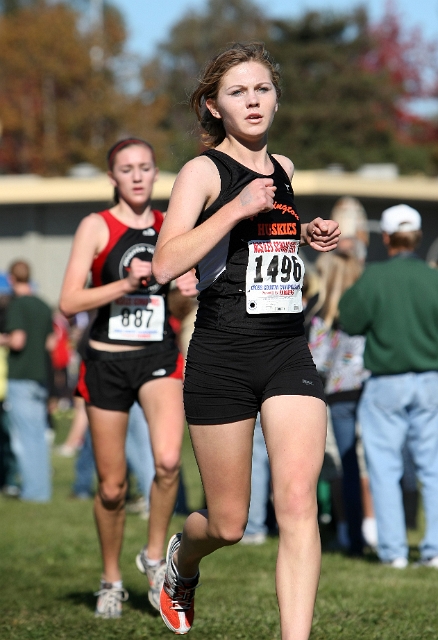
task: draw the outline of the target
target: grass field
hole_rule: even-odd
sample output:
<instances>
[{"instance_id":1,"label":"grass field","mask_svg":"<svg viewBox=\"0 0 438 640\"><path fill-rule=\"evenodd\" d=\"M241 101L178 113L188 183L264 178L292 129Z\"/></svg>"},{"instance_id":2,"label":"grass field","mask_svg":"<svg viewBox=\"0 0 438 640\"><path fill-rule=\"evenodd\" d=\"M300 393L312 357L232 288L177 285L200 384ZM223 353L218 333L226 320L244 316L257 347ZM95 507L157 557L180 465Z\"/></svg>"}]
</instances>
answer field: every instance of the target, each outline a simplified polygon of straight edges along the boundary
<instances>
[{"instance_id":1,"label":"grass field","mask_svg":"<svg viewBox=\"0 0 438 640\"><path fill-rule=\"evenodd\" d=\"M49 505L34 505L4 498L0 498L0 640L104 640L157 639L173 637L147 602L145 578L135 568L134 557L145 541L145 522L135 515L128 516L122 559L125 586L130 595L120 620L100 620L93 617L95 601L92 591L97 590L101 568L92 514L91 501L76 501L69 499L73 473L73 460L54 457L54 497ZM311 640L359 640L425 640L438 638L437 602L438 596L438 571L431 569L410 567L403 572L382 567L371 553L361 560L347 558L336 552L324 551L320 585ZM276 640L280 638L274 584L274 574L277 540L272 537L264 545L250 548L239 545L222 550L202 561L202 587L197 592L195 625L190 635L193 640ZM201 505L202 492L190 445L186 438L184 453L184 469L190 507L195 508ZM420 532L414 532L410 537L412 559L416 558ZM66 417L60 420L57 438L62 442L67 428ZM170 533L181 529L183 518L175 516ZM323 531L323 541L329 535Z\"/></svg>"}]
</instances>

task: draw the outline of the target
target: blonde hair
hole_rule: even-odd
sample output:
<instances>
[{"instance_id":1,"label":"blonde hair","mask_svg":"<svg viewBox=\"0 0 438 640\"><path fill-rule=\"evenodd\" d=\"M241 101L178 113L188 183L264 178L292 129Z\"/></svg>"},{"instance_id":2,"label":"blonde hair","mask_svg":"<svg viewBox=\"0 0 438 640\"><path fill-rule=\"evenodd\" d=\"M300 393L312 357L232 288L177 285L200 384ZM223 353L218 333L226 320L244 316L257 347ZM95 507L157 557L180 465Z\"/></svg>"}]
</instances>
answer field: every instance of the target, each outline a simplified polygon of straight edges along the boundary
<instances>
[{"instance_id":1,"label":"blonde hair","mask_svg":"<svg viewBox=\"0 0 438 640\"><path fill-rule=\"evenodd\" d=\"M334 203L330 218L338 222L341 233L343 237L356 238L368 245L369 241L369 237L367 216L364 208L358 199L348 196L343 196Z\"/></svg>"},{"instance_id":2,"label":"blonde hair","mask_svg":"<svg viewBox=\"0 0 438 640\"><path fill-rule=\"evenodd\" d=\"M315 265L320 278L320 285L318 301L314 308L314 312L319 314L328 328L331 328L335 320L337 320L339 313L338 305L343 293L355 283L362 273L363 269L363 263L355 257L331 252L322 254L316 261Z\"/></svg>"}]
</instances>

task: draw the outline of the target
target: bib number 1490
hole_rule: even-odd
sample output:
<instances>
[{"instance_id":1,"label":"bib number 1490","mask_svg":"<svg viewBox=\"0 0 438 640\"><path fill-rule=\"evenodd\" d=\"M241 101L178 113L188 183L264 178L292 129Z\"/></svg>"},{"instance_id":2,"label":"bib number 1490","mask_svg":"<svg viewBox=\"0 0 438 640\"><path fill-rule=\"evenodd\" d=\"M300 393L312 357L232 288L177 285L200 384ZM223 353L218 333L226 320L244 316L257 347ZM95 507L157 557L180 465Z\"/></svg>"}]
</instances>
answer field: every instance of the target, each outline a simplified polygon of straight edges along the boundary
<instances>
[{"instance_id":1,"label":"bib number 1490","mask_svg":"<svg viewBox=\"0 0 438 640\"><path fill-rule=\"evenodd\" d=\"M282 313L298 313L302 311L302 296L301 291L304 274L304 264L297 254L299 241L286 240L282 241L267 240L269 241L252 241L248 243L248 264L246 274L246 309L249 314Z\"/></svg>"},{"instance_id":2,"label":"bib number 1490","mask_svg":"<svg viewBox=\"0 0 438 640\"><path fill-rule=\"evenodd\" d=\"M280 267L280 255L274 255L267 266L266 272L266 276L270 278L272 283L276 283L280 273L280 281L284 283L290 282L292 276L295 282L300 282L302 275L302 267L296 256L292 256L282 255ZM255 270L254 283L263 283L264 279L262 272L263 262L267 262L266 258L271 258L271 256L261 255L255 258Z\"/></svg>"}]
</instances>

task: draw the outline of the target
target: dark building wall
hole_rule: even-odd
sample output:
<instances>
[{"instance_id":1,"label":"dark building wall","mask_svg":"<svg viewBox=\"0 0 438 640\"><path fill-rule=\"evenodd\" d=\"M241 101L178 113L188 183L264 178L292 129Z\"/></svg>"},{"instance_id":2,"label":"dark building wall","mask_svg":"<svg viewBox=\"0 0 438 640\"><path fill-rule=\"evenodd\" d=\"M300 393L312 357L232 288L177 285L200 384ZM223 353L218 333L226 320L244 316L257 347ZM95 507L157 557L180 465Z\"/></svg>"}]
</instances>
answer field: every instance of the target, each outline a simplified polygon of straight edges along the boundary
<instances>
[{"instance_id":1,"label":"dark building wall","mask_svg":"<svg viewBox=\"0 0 438 640\"><path fill-rule=\"evenodd\" d=\"M0 206L0 238L19 237L31 232L38 233L45 236L73 236L81 220L91 212L97 212L108 208L112 205L107 201L98 202L62 203L6 205ZM152 207L165 211L167 206L167 201L152 201Z\"/></svg>"},{"instance_id":2,"label":"dark building wall","mask_svg":"<svg viewBox=\"0 0 438 640\"><path fill-rule=\"evenodd\" d=\"M403 202L418 210L422 217L423 235L423 240L418 250L419 255L425 259L429 249L434 241L438 236L438 202L420 200L404 200ZM332 208L340 196L295 196L298 211L303 222L308 222L316 217L329 218ZM401 204L401 200L378 198L369 198L359 197L358 199L364 207L369 220L379 221L383 210L394 205ZM367 259L370 262L384 260L387 256L379 233L373 232L370 235L370 242ZM303 248L305 255L311 262L315 260L316 252L310 249Z\"/></svg>"}]
</instances>

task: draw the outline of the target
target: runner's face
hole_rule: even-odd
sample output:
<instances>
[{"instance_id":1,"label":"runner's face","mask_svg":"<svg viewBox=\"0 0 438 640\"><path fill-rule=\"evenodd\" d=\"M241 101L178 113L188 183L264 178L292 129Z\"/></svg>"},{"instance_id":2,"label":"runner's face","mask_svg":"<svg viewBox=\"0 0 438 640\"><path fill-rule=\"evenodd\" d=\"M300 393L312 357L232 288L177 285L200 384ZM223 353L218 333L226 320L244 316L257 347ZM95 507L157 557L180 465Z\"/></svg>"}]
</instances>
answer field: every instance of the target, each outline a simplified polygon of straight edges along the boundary
<instances>
[{"instance_id":1,"label":"runner's face","mask_svg":"<svg viewBox=\"0 0 438 640\"><path fill-rule=\"evenodd\" d=\"M129 204L137 206L148 202L151 196L153 185L158 176L158 170L154 163L153 155L150 149L143 145L132 145L119 151L116 155L112 171L109 172L110 181L118 190L119 198L124 200Z\"/></svg>"},{"instance_id":2,"label":"runner's face","mask_svg":"<svg viewBox=\"0 0 438 640\"><path fill-rule=\"evenodd\" d=\"M223 120L225 130L228 134L249 139L259 138L266 134L272 122L278 107L276 92L269 69L261 63L254 61L247 61L232 68L223 76L216 100L208 99L206 104L213 116Z\"/></svg>"}]
</instances>

